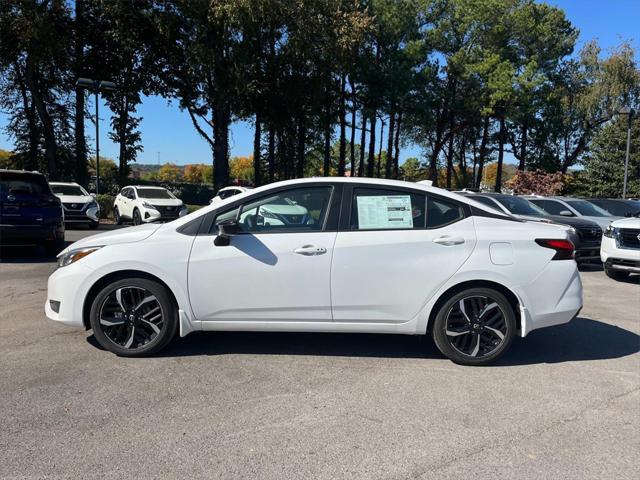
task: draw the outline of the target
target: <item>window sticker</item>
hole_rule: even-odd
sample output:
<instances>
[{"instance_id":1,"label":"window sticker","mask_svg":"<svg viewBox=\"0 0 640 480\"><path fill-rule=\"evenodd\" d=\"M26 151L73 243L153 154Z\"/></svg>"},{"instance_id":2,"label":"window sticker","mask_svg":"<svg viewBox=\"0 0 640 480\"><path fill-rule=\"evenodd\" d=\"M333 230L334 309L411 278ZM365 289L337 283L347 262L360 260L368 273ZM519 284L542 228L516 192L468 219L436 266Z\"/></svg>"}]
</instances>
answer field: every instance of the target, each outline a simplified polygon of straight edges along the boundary
<instances>
[{"instance_id":1,"label":"window sticker","mask_svg":"<svg viewBox=\"0 0 640 480\"><path fill-rule=\"evenodd\" d=\"M409 229L413 228L413 216L410 195L391 195L387 196L357 196L358 222L358 228L363 230L368 229Z\"/></svg>"}]
</instances>

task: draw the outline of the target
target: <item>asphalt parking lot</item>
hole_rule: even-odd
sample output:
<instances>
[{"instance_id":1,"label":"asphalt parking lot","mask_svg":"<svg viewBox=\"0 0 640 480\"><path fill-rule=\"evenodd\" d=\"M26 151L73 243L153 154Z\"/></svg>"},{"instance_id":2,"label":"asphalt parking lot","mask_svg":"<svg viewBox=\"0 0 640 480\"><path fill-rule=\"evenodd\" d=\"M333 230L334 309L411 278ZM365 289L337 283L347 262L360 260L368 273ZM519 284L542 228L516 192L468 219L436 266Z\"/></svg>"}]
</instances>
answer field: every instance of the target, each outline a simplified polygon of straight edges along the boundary
<instances>
[{"instance_id":1,"label":"asphalt parking lot","mask_svg":"<svg viewBox=\"0 0 640 480\"><path fill-rule=\"evenodd\" d=\"M580 317L568 325L541 330L515 342L509 353L496 365L483 368L460 367L441 357L429 338L381 335L338 334L196 333L176 341L157 358L123 359L99 349L90 333L46 321L43 311L47 276L56 268L52 258L43 257L36 251L4 251L0 268L0 423L0 478L254 478L293 479L380 478L401 479L494 478L633 479L640 477L640 276L623 283L608 279L598 267L582 271L586 303ZM96 232L88 230L66 232L70 241Z\"/></svg>"}]
</instances>

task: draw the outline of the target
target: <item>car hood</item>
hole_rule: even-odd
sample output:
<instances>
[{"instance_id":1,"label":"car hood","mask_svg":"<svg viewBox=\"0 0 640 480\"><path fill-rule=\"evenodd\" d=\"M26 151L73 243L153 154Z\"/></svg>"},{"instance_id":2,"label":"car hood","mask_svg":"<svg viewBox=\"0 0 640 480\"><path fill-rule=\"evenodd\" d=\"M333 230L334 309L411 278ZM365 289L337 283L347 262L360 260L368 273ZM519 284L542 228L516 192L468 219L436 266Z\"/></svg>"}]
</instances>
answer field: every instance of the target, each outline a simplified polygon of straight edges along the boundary
<instances>
[{"instance_id":1,"label":"car hood","mask_svg":"<svg viewBox=\"0 0 640 480\"><path fill-rule=\"evenodd\" d=\"M150 204L160 206L180 206L183 204L182 200L178 199L162 199L144 198L139 199Z\"/></svg>"},{"instance_id":2,"label":"car hood","mask_svg":"<svg viewBox=\"0 0 640 480\"><path fill-rule=\"evenodd\" d=\"M149 223L131 227L121 228L95 235L90 236L75 242L70 245L61 252L59 256L73 249L90 247L95 246L105 246L118 244L139 242L148 238L158 229L162 226L161 224Z\"/></svg>"},{"instance_id":3,"label":"car hood","mask_svg":"<svg viewBox=\"0 0 640 480\"><path fill-rule=\"evenodd\" d=\"M78 195L59 195L55 194L62 202L66 204L71 203L83 204L88 203L94 200L94 198L90 196Z\"/></svg>"},{"instance_id":4,"label":"car hood","mask_svg":"<svg viewBox=\"0 0 640 480\"><path fill-rule=\"evenodd\" d=\"M609 224L617 220L619 220L624 217L602 217L584 216L579 217L597 223L604 231L609 225Z\"/></svg>"},{"instance_id":5,"label":"car hood","mask_svg":"<svg viewBox=\"0 0 640 480\"><path fill-rule=\"evenodd\" d=\"M555 223L567 225L574 227L592 227L599 224L583 217L569 217L558 215L548 215L546 218L550 219Z\"/></svg>"},{"instance_id":6,"label":"car hood","mask_svg":"<svg viewBox=\"0 0 640 480\"><path fill-rule=\"evenodd\" d=\"M631 218L626 218L613 222L612 225L613 227L622 228L627 228L640 229L640 218L636 217L629 217Z\"/></svg>"}]
</instances>

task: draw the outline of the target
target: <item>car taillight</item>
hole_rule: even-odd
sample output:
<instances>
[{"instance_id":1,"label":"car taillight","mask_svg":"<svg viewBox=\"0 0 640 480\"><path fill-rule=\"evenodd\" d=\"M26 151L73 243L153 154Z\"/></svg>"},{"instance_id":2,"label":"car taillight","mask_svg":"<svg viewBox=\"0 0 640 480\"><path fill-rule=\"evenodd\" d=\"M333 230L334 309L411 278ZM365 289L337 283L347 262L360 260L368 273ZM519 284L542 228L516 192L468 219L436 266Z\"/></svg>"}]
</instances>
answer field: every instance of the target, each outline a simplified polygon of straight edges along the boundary
<instances>
[{"instance_id":1,"label":"car taillight","mask_svg":"<svg viewBox=\"0 0 640 480\"><path fill-rule=\"evenodd\" d=\"M573 243L569 240L563 239L536 239L535 242L539 245L543 247L555 250L555 254L552 260L569 260L574 258L575 247Z\"/></svg>"}]
</instances>

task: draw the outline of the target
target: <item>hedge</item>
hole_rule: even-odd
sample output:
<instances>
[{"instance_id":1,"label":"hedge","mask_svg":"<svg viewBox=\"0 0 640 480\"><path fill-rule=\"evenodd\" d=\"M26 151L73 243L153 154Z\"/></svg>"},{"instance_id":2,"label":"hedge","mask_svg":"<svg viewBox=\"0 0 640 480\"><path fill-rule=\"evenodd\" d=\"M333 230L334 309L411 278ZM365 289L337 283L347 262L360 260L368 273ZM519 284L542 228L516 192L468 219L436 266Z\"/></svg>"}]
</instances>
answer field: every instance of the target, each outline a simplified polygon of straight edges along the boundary
<instances>
[{"instance_id":1,"label":"hedge","mask_svg":"<svg viewBox=\"0 0 640 480\"><path fill-rule=\"evenodd\" d=\"M106 194L100 194L95 197L100 207L100 216L102 219L113 218L113 205L115 200L115 196Z\"/></svg>"}]
</instances>

